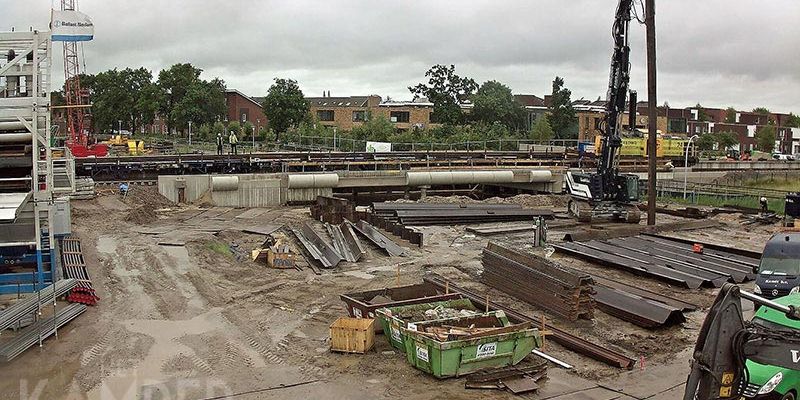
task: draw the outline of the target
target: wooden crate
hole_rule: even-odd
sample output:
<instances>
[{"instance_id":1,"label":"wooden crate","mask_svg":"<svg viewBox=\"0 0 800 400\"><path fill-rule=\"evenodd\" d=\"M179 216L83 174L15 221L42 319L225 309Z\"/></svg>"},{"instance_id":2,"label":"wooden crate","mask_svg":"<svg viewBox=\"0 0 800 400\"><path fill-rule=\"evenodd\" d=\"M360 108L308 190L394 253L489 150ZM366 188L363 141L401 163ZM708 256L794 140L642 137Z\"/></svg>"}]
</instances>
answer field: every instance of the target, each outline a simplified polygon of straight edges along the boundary
<instances>
[{"instance_id":1,"label":"wooden crate","mask_svg":"<svg viewBox=\"0 0 800 400\"><path fill-rule=\"evenodd\" d=\"M341 317L334 322L330 327L331 347L331 351L363 354L373 348L375 342L374 319L368 319Z\"/></svg>"}]
</instances>

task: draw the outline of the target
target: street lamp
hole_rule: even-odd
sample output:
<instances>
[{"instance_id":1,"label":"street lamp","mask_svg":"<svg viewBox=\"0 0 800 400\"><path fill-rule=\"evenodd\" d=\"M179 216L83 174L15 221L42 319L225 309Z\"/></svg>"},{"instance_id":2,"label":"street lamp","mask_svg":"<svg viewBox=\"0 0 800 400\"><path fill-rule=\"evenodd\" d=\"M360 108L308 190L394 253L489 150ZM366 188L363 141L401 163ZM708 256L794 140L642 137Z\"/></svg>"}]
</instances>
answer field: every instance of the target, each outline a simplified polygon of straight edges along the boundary
<instances>
[{"instance_id":1,"label":"street lamp","mask_svg":"<svg viewBox=\"0 0 800 400\"><path fill-rule=\"evenodd\" d=\"M122 133L121 130L121 126L122 120L118 120L118 132L121 136Z\"/></svg>"},{"instance_id":2,"label":"street lamp","mask_svg":"<svg viewBox=\"0 0 800 400\"><path fill-rule=\"evenodd\" d=\"M191 121L188 121L188 142L190 147L192 144L192 133L191 129L192 123Z\"/></svg>"},{"instance_id":3,"label":"street lamp","mask_svg":"<svg viewBox=\"0 0 800 400\"><path fill-rule=\"evenodd\" d=\"M688 167L688 163L689 147L694 146L693 141L700 138L698 135L693 135L689 140L686 145L685 155L684 174L684 182L683 199L686 200L687 196L687 185Z\"/></svg>"}]
</instances>

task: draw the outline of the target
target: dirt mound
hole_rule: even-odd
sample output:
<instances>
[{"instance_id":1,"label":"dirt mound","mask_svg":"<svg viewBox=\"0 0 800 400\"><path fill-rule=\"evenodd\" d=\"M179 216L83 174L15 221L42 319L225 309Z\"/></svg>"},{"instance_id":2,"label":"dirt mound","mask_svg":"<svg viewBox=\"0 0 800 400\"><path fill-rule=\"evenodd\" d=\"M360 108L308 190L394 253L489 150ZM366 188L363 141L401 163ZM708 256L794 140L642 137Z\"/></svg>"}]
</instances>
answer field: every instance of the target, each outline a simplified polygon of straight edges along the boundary
<instances>
[{"instance_id":1,"label":"dirt mound","mask_svg":"<svg viewBox=\"0 0 800 400\"><path fill-rule=\"evenodd\" d=\"M120 197L124 203L134 208L142 206L146 206L154 210L166 208L174 207L176 203L174 203L160 194L156 186L149 186L131 185L127 195Z\"/></svg>"},{"instance_id":2,"label":"dirt mound","mask_svg":"<svg viewBox=\"0 0 800 400\"><path fill-rule=\"evenodd\" d=\"M155 209L150 206L146 205L142 205L132 209L128 211L125 217L125 221L133 223L142 225L154 222L158 219Z\"/></svg>"}]
</instances>

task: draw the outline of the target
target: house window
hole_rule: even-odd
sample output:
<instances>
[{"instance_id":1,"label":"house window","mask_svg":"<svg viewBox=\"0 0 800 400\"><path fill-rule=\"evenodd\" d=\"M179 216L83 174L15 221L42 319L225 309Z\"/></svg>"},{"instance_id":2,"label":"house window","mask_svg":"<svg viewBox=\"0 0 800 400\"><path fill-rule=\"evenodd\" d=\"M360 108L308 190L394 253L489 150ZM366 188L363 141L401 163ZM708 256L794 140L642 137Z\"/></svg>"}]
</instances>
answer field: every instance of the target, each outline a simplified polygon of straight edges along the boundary
<instances>
[{"instance_id":1,"label":"house window","mask_svg":"<svg viewBox=\"0 0 800 400\"><path fill-rule=\"evenodd\" d=\"M364 110L360 110L358 111L353 111L352 116L353 123L354 122L363 122L367 120L367 112Z\"/></svg>"},{"instance_id":2,"label":"house window","mask_svg":"<svg viewBox=\"0 0 800 400\"><path fill-rule=\"evenodd\" d=\"M334 110L318 110L317 113L317 117L320 121L325 122L329 122L334 121Z\"/></svg>"},{"instance_id":3,"label":"house window","mask_svg":"<svg viewBox=\"0 0 800 400\"><path fill-rule=\"evenodd\" d=\"M668 131L671 132L682 132L680 133L686 132L686 121L683 119L671 119L669 120L669 124Z\"/></svg>"},{"instance_id":4,"label":"house window","mask_svg":"<svg viewBox=\"0 0 800 400\"><path fill-rule=\"evenodd\" d=\"M410 112L406 111L392 111L390 114L390 118L391 122L396 123L408 123L410 120Z\"/></svg>"}]
</instances>

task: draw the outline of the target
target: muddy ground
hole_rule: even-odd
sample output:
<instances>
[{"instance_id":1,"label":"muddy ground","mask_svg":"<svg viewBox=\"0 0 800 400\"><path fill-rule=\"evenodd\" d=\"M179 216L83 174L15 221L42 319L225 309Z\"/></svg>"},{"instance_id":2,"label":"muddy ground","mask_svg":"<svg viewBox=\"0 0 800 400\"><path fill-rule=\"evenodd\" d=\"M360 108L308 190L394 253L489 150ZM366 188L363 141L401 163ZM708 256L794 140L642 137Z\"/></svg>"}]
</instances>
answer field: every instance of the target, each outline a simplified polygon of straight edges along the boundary
<instances>
[{"instance_id":1,"label":"muddy ground","mask_svg":"<svg viewBox=\"0 0 800 400\"><path fill-rule=\"evenodd\" d=\"M390 258L370 247L366 259L317 275L307 267L302 271L268 269L249 260L249 252L264 240L264 236L241 233L242 228L277 223L292 227L310 220L308 208L240 209L171 205L151 188L136 188L125 199L110 193L93 200L73 202L73 230L83 241L84 255L101 301L38 348L34 348L1 368L0 398L85 399L171 398L202 399L237 393L236 399L303 398L339 399L354 398L464 399L516 397L500 391L465 390L462 378L439 381L413 368L379 336L375 350L366 355L343 355L329 352L329 324L347 312L338 295L354 291L417 283L423 274L433 272L455 280L519 311L539 313L534 307L487 288L479 282L482 269L479 256L488 239L465 232L463 226L424 228L427 244L422 249L401 241L410 250L407 257ZM592 321L568 322L554 316L552 324L645 361L632 371L621 371L566 350L549 341L546 352L575 366L571 372L550 366L550 377L538 394L528 394L526 398L644 399L675 398L686 375L689 346L693 344L705 311L689 313L686 324L649 331L597 311ZM707 308L716 293L713 289L687 290L554 254L561 263L692 301ZM734 216L718 216L724 226L681 235L757 250L777 227L742 227ZM525 206L564 208L564 197L531 196L514 200ZM491 237L533 251L528 234ZM659 222L674 222L680 218L659 215ZM557 241L565 232L552 230L549 238Z\"/></svg>"}]
</instances>

